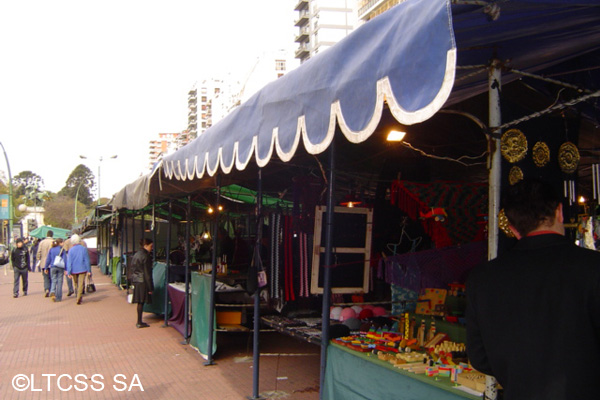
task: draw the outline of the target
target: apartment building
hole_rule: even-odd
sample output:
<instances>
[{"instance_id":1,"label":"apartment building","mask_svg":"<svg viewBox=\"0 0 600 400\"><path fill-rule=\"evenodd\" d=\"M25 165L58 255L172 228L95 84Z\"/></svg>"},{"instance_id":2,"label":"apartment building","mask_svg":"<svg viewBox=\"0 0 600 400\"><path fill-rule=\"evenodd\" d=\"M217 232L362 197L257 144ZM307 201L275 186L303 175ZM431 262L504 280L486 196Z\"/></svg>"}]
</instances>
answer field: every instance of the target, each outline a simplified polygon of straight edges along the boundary
<instances>
[{"instance_id":1,"label":"apartment building","mask_svg":"<svg viewBox=\"0 0 600 400\"><path fill-rule=\"evenodd\" d=\"M356 24L356 8L357 4L356 0L299 0L295 7L295 11L298 11L298 18L295 22L295 26L298 27L298 33L294 41L298 43L298 48L296 49L295 56L301 63L318 53L323 51L332 46L350 33L354 28Z\"/></svg>"}]
</instances>

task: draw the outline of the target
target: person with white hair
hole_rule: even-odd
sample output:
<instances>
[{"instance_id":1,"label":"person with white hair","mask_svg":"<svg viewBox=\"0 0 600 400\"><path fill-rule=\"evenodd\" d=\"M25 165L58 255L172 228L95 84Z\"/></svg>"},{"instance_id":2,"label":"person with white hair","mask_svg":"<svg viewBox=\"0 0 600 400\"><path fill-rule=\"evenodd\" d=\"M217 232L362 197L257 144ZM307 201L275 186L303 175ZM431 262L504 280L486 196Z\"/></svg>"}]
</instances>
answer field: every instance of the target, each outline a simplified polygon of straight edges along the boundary
<instances>
[{"instance_id":1,"label":"person with white hair","mask_svg":"<svg viewBox=\"0 0 600 400\"><path fill-rule=\"evenodd\" d=\"M85 276L91 276L91 265L87 248L81 245L81 239L79 235L75 234L70 237L72 246L68 252L67 263L67 273L69 277L73 279L74 288L77 294L77 303L79 306L82 302L82 298L85 282Z\"/></svg>"}]
</instances>

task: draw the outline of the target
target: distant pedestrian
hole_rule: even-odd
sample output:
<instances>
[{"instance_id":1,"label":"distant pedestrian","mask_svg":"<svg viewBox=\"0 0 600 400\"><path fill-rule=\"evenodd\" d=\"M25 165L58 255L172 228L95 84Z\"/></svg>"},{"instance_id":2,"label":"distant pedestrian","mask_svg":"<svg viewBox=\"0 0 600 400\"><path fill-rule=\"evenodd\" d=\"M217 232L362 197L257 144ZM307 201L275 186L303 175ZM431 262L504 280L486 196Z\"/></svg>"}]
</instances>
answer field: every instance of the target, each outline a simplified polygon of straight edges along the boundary
<instances>
[{"instance_id":1,"label":"distant pedestrian","mask_svg":"<svg viewBox=\"0 0 600 400\"><path fill-rule=\"evenodd\" d=\"M51 286L51 278L49 270L44 270L43 268L46 263L46 259L54 241L53 236L53 231L49 230L47 233L47 237L41 241L38 247L37 254L37 259L40 260L40 266L43 272L44 286L45 297L49 297L50 290Z\"/></svg>"},{"instance_id":2,"label":"distant pedestrian","mask_svg":"<svg viewBox=\"0 0 600 400\"><path fill-rule=\"evenodd\" d=\"M129 274L131 282L134 286L132 303L137 303L137 321L136 328L142 328L150 326L142 321L143 308L144 304L152 304L152 298L153 287L152 264L153 263L152 256L153 242L150 238L145 238L140 241L141 247L132 258Z\"/></svg>"},{"instance_id":3,"label":"distant pedestrian","mask_svg":"<svg viewBox=\"0 0 600 400\"><path fill-rule=\"evenodd\" d=\"M50 296L54 302L59 302L62 300L62 286L65 273L67 258L67 254L62 247L63 241L61 238L57 238L54 242L54 246L50 250L46 260L45 269L50 269L51 279L51 283ZM55 263L56 257L58 256L62 257L63 262L62 266Z\"/></svg>"},{"instance_id":4,"label":"distant pedestrian","mask_svg":"<svg viewBox=\"0 0 600 400\"><path fill-rule=\"evenodd\" d=\"M23 296L27 296L28 284L28 274L30 267L30 262L28 250L24 245L23 240L19 238L16 242L16 248L13 249L11 255L11 261L14 272L14 280L13 297L17 298L19 294L19 281L21 278L22 284Z\"/></svg>"},{"instance_id":5,"label":"distant pedestrian","mask_svg":"<svg viewBox=\"0 0 600 400\"><path fill-rule=\"evenodd\" d=\"M67 254L73 245L71 241L71 237L74 233L78 235L78 231L74 230L64 242L63 244L63 248ZM68 288L68 292L67 296L71 296L74 292L73 281L71 277L67 276L66 279ZM87 248L87 243L83 240L81 240L80 243L83 246ZM85 294L85 281L84 284L83 294Z\"/></svg>"},{"instance_id":6,"label":"distant pedestrian","mask_svg":"<svg viewBox=\"0 0 600 400\"><path fill-rule=\"evenodd\" d=\"M32 247L30 253L32 257L32 266L31 268L32 272L40 272L42 267L40 261L37 256L37 252L39 245L39 239L35 238L33 241Z\"/></svg>"},{"instance_id":7,"label":"distant pedestrian","mask_svg":"<svg viewBox=\"0 0 600 400\"><path fill-rule=\"evenodd\" d=\"M82 299L85 277L91 275L91 268L89 256L87 248L80 244L81 238L75 234L70 237L72 246L68 252L67 261L67 273L69 277L73 279L74 288L77 294L77 303L78 305L82 303Z\"/></svg>"}]
</instances>

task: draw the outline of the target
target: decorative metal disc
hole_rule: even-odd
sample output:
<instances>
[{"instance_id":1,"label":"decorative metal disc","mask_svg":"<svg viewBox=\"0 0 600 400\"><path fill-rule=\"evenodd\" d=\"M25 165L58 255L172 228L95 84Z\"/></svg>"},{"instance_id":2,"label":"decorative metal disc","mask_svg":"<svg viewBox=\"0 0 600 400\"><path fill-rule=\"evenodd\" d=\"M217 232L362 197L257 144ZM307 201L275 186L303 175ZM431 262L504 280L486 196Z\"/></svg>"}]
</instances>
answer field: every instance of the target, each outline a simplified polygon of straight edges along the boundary
<instances>
[{"instance_id":1,"label":"decorative metal disc","mask_svg":"<svg viewBox=\"0 0 600 400\"><path fill-rule=\"evenodd\" d=\"M524 177L522 170L517 166L514 166L510 169L509 174L509 181L510 185L513 185L522 180Z\"/></svg>"},{"instance_id":2,"label":"decorative metal disc","mask_svg":"<svg viewBox=\"0 0 600 400\"><path fill-rule=\"evenodd\" d=\"M537 142L534 146L532 150L532 155L534 163L538 167L543 167L549 162L550 158L550 152L549 148L546 143L542 142Z\"/></svg>"},{"instance_id":3,"label":"decorative metal disc","mask_svg":"<svg viewBox=\"0 0 600 400\"><path fill-rule=\"evenodd\" d=\"M527 140L524 134L519 130L515 129L511 129L504 133L501 138L501 153L505 158L505 159L511 163L517 162L523 159L526 155L528 149L528 145Z\"/></svg>"},{"instance_id":4,"label":"decorative metal disc","mask_svg":"<svg viewBox=\"0 0 600 400\"><path fill-rule=\"evenodd\" d=\"M498 216L498 220L499 228L509 237L515 237L513 233L510 229L508 220L504 212L504 209L501 209Z\"/></svg>"},{"instance_id":5,"label":"decorative metal disc","mask_svg":"<svg viewBox=\"0 0 600 400\"><path fill-rule=\"evenodd\" d=\"M571 142L566 142L561 145L559 149L558 156L559 165L562 171L568 174L576 172L580 159L579 151L576 146Z\"/></svg>"}]
</instances>

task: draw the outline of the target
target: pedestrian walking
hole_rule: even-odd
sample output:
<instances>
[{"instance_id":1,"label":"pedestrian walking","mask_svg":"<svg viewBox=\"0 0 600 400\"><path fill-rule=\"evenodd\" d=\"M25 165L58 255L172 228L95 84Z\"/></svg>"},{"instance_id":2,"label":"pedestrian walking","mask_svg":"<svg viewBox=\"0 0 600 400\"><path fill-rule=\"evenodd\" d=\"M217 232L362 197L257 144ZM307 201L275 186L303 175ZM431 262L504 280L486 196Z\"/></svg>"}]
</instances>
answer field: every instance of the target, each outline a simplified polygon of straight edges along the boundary
<instances>
[{"instance_id":1,"label":"pedestrian walking","mask_svg":"<svg viewBox=\"0 0 600 400\"><path fill-rule=\"evenodd\" d=\"M45 269L50 269L51 280L50 298L54 301L59 303L62 299L62 290L63 278L65 274L65 270L67 255L62 246L64 241L60 238L58 238L54 241L54 245L50 250L46 260Z\"/></svg>"},{"instance_id":2,"label":"pedestrian walking","mask_svg":"<svg viewBox=\"0 0 600 400\"><path fill-rule=\"evenodd\" d=\"M48 253L52 247L54 241L53 236L53 231L49 230L47 233L47 237L41 241L38 247L37 254L37 259L40 260L40 267L42 268L44 283L44 289L45 297L49 297L50 290L51 286L51 278L49 270L44 270L43 268L45 264Z\"/></svg>"},{"instance_id":3,"label":"pedestrian walking","mask_svg":"<svg viewBox=\"0 0 600 400\"><path fill-rule=\"evenodd\" d=\"M91 268L89 256L87 248L80 244L81 240L80 236L75 234L70 237L72 246L68 253L67 260L67 273L69 277L73 279L74 288L77 295L77 303L78 305L82 304L82 298L85 281L85 277L91 275Z\"/></svg>"},{"instance_id":4,"label":"pedestrian walking","mask_svg":"<svg viewBox=\"0 0 600 400\"><path fill-rule=\"evenodd\" d=\"M22 286L23 296L27 296L28 284L28 274L30 267L30 262L28 250L24 245L23 240L19 238L16 242L16 248L14 248L11 254L11 261L14 272L14 280L13 297L17 298L19 294L19 280L22 280Z\"/></svg>"},{"instance_id":5,"label":"pedestrian walking","mask_svg":"<svg viewBox=\"0 0 600 400\"><path fill-rule=\"evenodd\" d=\"M37 251L40 243L39 239L35 238L34 238L30 253L32 257L31 268L32 272L40 272L42 267L40 261L37 256Z\"/></svg>"},{"instance_id":6,"label":"pedestrian walking","mask_svg":"<svg viewBox=\"0 0 600 400\"><path fill-rule=\"evenodd\" d=\"M134 287L132 303L137 303L137 321L136 328L142 328L150 326L142 321L143 308L144 304L152 304L153 283L152 270L152 254L153 242L150 238L145 238L140 241L140 249L136 252L131 261L130 280Z\"/></svg>"}]
</instances>

